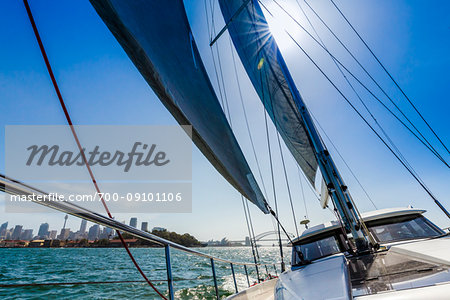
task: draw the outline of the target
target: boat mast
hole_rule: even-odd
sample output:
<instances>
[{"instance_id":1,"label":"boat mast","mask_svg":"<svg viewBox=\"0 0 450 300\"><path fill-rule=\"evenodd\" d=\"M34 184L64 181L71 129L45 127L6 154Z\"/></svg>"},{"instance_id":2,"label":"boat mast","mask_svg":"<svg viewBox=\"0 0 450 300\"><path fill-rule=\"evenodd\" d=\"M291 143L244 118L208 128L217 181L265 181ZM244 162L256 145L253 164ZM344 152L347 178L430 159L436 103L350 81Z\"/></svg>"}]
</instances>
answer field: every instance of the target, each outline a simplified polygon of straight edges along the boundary
<instances>
[{"instance_id":1,"label":"boat mast","mask_svg":"<svg viewBox=\"0 0 450 300\"><path fill-rule=\"evenodd\" d=\"M311 116L299 92L296 88L291 76L286 76L290 87L295 87L291 91L295 102L298 107L312 145L313 145L320 170L322 174L329 194L334 204L336 211L340 218L347 234L351 233L353 237L356 248L356 252L365 252L369 250L369 245L370 235L362 225L362 221L354 205L349 192L331 156L323 142L315 126ZM282 69L286 74L287 67L278 49L277 57Z\"/></svg>"},{"instance_id":2,"label":"boat mast","mask_svg":"<svg viewBox=\"0 0 450 300\"><path fill-rule=\"evenodd\" d=\"M219 0L226 23L224 27L210 44L214 44L224 31L231 28L231 23L236 21L240 24L238 29L231 29L231 35L236 46L236 37L240 34L239 30L252 32L255 36L251 41L244 45L242 41L237 40L238 45L237 50L252 81L269 115L273 107L268 109L265 100L264 87L258 85L264 82L255 84L256 78L263 68L254 66L256 61L267 61L267 65L272 75L271 79L275 82L273 88L281 89L286 94L289 88L292 99L287 98L281 103L292 108L289 110L285 110L276 116L272 110L271 119L277 124L276 118L283 118L286 112L292 118L297 117L303 128L302 134L308 137L310 145L302 145L309 148L309 155L314 155L323 176L328 192L331 197L337 213L346 233L352 235L357 253L369 251L370 244L375 245L374 241L361 219L347 188L336 167L319 134L300 94L295 85L279 49L274 40L268 39L265 32L270 31L257 1L239 0L231 1ZM249 2L253 9L242 16L242 12ZM292 107L291 99L296 107ZM282 83L285 79L287 84Z\"/></svg>"}]
</instances>

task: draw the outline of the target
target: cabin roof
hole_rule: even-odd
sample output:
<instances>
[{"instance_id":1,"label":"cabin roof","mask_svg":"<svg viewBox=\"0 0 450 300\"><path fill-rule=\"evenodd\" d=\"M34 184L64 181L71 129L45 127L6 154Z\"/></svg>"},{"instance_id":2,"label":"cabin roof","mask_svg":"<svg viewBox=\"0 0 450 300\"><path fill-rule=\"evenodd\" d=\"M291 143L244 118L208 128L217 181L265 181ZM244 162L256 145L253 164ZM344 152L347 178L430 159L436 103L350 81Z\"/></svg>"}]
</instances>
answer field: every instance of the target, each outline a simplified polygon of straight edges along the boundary
<instances>
[{"instance_id":1,"label":"cabin roof","mask_svg":"<svg viewBox=\"0 0 450 300\"><path fill-rule=\"evenodd\" d=\"M408 208L393 208L383 209L362 213L361 214L362 219L366 222L370 221L377 220L399 216L409 215L416 214L423 214L426 210L407 207ZM305 230L300 236L293 240L293 244L294 243L304 240L313 236L321 234L337 229L341 226L338 221L331 221L311 227Z\"/></svg>"}]
</instances>

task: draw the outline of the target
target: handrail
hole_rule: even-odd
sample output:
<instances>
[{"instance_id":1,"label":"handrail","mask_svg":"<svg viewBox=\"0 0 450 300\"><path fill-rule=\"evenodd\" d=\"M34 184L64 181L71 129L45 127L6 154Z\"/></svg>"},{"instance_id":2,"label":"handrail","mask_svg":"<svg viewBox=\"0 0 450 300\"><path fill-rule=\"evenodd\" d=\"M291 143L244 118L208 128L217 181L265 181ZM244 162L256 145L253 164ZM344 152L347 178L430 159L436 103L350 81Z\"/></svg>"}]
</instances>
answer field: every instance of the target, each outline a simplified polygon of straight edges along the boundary
<instances>
[{"instance_id":1,"label":"handrail","mask_svg":"<svg viewBox=\"0 0 450 300\"><path fill-rule=\"evenodd\" d=\"M156 243L162 246L168 246L194 255L203 257L230 264L239 265L255 266L258 265L263 266L269 263L262 263L238 262L220 258L189 248L147 232L138 229L120 222L98 213L92 211L70 202L58 200L56 201L49 199L46 197L42 201L32 200L34 202L65 213L117 230L128 233L136 237ZM0 174L0 191L2 191L10 194L23 195L34 195L38 194L45 196L49 196L47 193L23 183Z\"/></svg>"},{"instance_id":2,"label":"handrail","mask_svg":"<svg viewBox=\"0 0 450 300\"><path fill-rule=\"evenodd\" d=\"M165 253L167 274L168 292L170 300L174 299L173 279L172 272L170 254L170 248L177 249L190 254L210 259L214 282L216 298L220 298L214 262L217 261L230 264L236 293L238 292L238 287L236 281L235 273L233 265L239 265L244 266L245 273L249 288L250 284L247 266L255 266L257 273L259 283L260 280L258 270L258 266L265 266L267 271L267 263L255 263L237 262L224 259L207 254L178 244L152 234L122 223L103 215L92 211L70 202L59 200L60 199L53 200L48 193L11 178L9 178L4 175L0 174L0 191L13 195L28 196L32 196L31 201L65 213L120 231L128 233L136 237L159 244L165 248ZM42 199L37 200L35 195L40 195ZM277 273L276 268L274 263L275 272Z\"/></svg>"}]
</instances>

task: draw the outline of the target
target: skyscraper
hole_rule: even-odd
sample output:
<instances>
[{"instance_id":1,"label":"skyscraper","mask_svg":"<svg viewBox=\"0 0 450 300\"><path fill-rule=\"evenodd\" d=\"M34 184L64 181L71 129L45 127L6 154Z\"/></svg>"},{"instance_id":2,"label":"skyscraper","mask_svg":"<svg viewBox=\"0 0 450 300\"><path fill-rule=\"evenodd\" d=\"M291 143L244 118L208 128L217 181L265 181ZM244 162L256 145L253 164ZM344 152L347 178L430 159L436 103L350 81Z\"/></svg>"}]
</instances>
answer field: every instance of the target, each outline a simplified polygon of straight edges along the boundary
<instances>
[{"instance_id":1,"label":"skyscraper","mask_svg":"<svg viewBox=\"0 0 450 300\"><path fill-rule=\"evenodd\" d=\"M83 219L82 218L79 232L82 234L84 234L86 231L87 225L87 221Z\"/></svg>"},{"instance_id":2,"label":"skyscraper","mask_svg":"<svg viewBox=\"0 0 450 300\"><path fill-rule=\"evenodd\" d=\"M21 237L19 238L22 240L32 240L33 236L33 229L25 229L22 233Z\"/></svg>"},{"instance_id":3,"label":"skyscraper","mask_svg":"<svg viewBox=\"0 0 450 300\"><path fill-rule=\"evenodd\" d=\"M16 240L20 239L21 233L22 235L22 230L23 226L21 225L16 225L12 234L11 238L12 240Z\"/></svg>"},{"instance_id":4,"label":"skyscraper","mask_svg":"<svg viewBox=\"0 0 450 300\"><path fill-rule=\"evenodd\" d=\"M112 236L113 234L113 230L111 228L105 227L104 230L105 234L109 237L108 238Z\"/></svg>"},{"instance_id":5,"label":"skyscraper","mask_svg":"<svg viewBox=\"0 0 450 300\"><path fill-rule=\"evenodd\" d=\"M5 238L6 236L7 229L8 223L9 222L7 222L3 223L0 227L0 239Z\"/></svg>"},{"instance_id":6,"label":"skyscraper","mask_svg":"<svg viewBox=\"0 0 450 300\"><path fill-rule=\"evenodd\" d=\"M8 222L3 223L0 227L0 232L4 230L6 231L8 224Z\"/></svg>"},{"instance_id":7,"label":"skyscraper","mask_svg":"<svg viewBox=\"0 0 450 300\"><path fill-rule=\"evenodd\" d=\"M56 239L57 235L57 230L51 230L49 233L48 238L52 240Z\"/></svg>"},{"instance_id":8,"label":"skyscraper","mask_svg":"<svg viewBox=\"0 0 450 300\"><path fill-rule=\"evenodd\" d=\"M59 240L64 240L68 239L68 238L70 234L70 228L64 228L60 230L62 231L61 232L59 236L58 237Z\"/></svg>"},{"instance_id":9,"label":"skyscraper","mask_svg":"<svg viewBox=\"0 0 450 300\"><path fill-rule=\"evenodd\" d=\"M43 238L48 237L49 233L49 224L47 223L42 223L40 226L38 233L39 238Z\"/></svg>"},{"instance_id":10,"label":"skyscraper","mask_svg":"<svg viewBox=\"0 0 450 300\"><path fill-rule=\"evenodd\" d=\"M89 228L88 239L89 240L94 240L98 239L98 238L100 234L100 227L97 223Z\"/></svg>"},{"instance_id":11,"label":"skyscraper","mask_svg":"<svg viewBox=\"0 0 450 300\"><path fill-rule=\"evenodd\" d=\"M148 222L142 222L141 225L141 230L144 231L148 231Z\"/></svg>"},{"instance_id":12,"label":"skyscraper","mask_svg":"<svg viewBox=\"0 0 450 300\"><path fill-rule=\"evenodd\" d=\"M130 219L130 226L135 227L133 228L137 228L137 219L138 218L134 217Z\"/></svg>"}]
</instances>

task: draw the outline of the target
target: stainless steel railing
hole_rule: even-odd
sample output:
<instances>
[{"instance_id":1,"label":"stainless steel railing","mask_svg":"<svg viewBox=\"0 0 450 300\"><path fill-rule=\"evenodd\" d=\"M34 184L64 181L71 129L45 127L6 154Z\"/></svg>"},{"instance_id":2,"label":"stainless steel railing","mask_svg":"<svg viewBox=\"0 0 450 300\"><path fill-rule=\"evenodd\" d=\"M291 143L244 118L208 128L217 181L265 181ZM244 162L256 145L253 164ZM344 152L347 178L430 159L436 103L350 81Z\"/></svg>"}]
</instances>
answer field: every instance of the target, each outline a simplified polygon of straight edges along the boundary
<instances>
[{"instance_id":1,"label":"stainless steel railing","mask_svg":"<svg viewBox=\"0 0 450 300\"><path fill-rule=\"evenodd\" d=\"M229 260L217 257L186 247L133 227L122 223L118 221L75 204L71 202L57 200L53 200L48 197L42 197L42 200L34 202L65 213L117 230L128 233L136 237L159 244L165 248L165 252L169 298L174 299L173 279L170 256L170 249L173 248L194 255L210 259L216 295L219 300L219 291L217 281L215 266L215 261L230 264L236 293L238 292L234 267L236 265L244 266L245 273L249 287L250 283L247 266L255 266L253 267L263 266L266 268L272 264L239 262ZM16 195L35 195L48 196L48 194L38 189L0 174L0 190L9 194ZM275 263L273 265L276 273ZM35 199L38 197L30 197Z\"/></svg>"}]
</instances>

